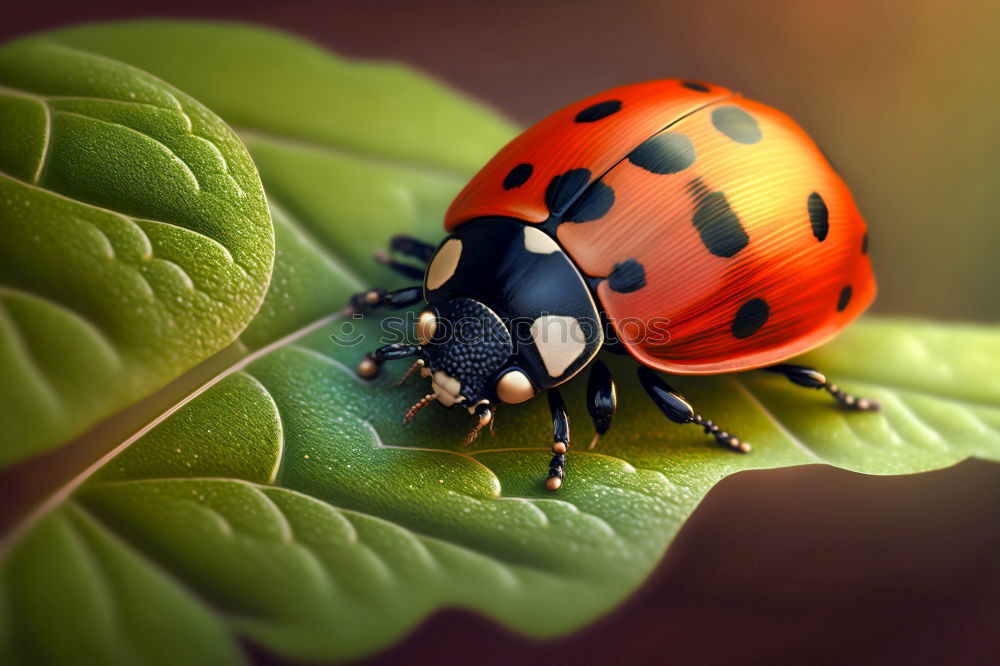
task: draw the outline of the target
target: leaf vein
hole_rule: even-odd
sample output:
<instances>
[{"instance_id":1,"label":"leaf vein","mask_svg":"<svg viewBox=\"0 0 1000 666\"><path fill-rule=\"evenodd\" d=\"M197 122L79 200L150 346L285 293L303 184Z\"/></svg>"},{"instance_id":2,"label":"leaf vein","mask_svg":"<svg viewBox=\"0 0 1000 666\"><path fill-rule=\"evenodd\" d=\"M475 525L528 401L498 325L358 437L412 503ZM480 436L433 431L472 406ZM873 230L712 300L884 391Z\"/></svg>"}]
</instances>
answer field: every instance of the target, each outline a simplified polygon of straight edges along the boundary
<instances>
[{"instance_id":1,"label":"leaf vein","mask_svg":"<svg viewBox=\"0 0 1000 666\"><path fill-rule=\"evenodd\" d=\"M130 435L42 500L37 507L0 538L0 556L15 543L22 534L55 507L64 501L87 479L136 441L216 384L232 374L246 368L249 364L265 355L333 322L343 316L343 312L338 312L308 324L269 344L259 348L241 358L196 387L154 418L138 428Z\"/></svg>"},{"instance_id":2,"label":"leaf vein","mask_svg":"<svg viewBox=\"0 0 1000 666\"><path fill-rule=\"evenodd\" d=\"M146 483L165 483L219 482L251 487L256 490L277 489L323 505L331 510L347 514L351 514L382 523L387 526L404 531L413 537L422 540L435 541L460 550L496 561L507 566L520 567L559 578L570 579L570 575L564 575L563 569L557 565L550 569L536 564L512 559L490 551L477 549L454 540L422 533L410 527L364 511L342 507L328 501L292 488L280 486L266 486L242 479L226 477L162 477L154 478L124 480L100 482L88 487L96 489L138 485ZM428 557L437 560L428 550Z\"/></svg>"},{"instance_id":3,"label":"leaf vein","mask_svg":"<svg viewBox=\"0 0 1000 666\"><path fill-rule=\"evenodd\" d=\"M48 403L50 412L61 413L65 410L63 401L34 356L20 331L19 327L0 299L0 325L5 324L10 333L12 341L20 357L25 359L25 368ZM5 291L6 287L0 287L0 292Z\"/></svg>"},{"instance_id":4,"label":"leaf vein","mask_svg":"<svg viewBox=\"0 0 1000 666\"><path fill-rule=\"evenodd\" d=\"M140 218L132 217L118 211L92 203L72 198L53 190L47 189L23 180L0 170L0 177L6 178L11 181L51 196L112 215L135 227L142 235L146 248L147 258L154 258L160 261L170 261L159 257L154 257L151 243L148 236L138 222L159 224L192 234L222 248L233 263L246 274L246 269L234 259L230 251L219 241L197 230L176 223L148 218Z\"/></svg>"},{"instance_id":5,"label":"leaf vein","mask_svg":"<svg viewBox=\"0 0 1000 666\"><path fill-rule=\"evenodd\" d=\"M37 300L56 310L61 311L85 328L100 342L103 349L107 355L116 365L120 365L123 360L120 353L111 340L110 336L103 331L94 321L78 311L65 304L44 296L38 293L15 288L7 285L0 285L0 295L7 294Z\"/></svg>"},{"instance_id":6,"label":"leaf vein","mask_svg":"<svg viewBox=\"0 0 1000 666\"><path fill-rule=\"evenodd\" d=\"M158 145L171 156L172 159L182 167L186 175L190 178L195 190L200 192L202 188L201 184L195 173L189 164L183 159L170 147L158 139L148 134L139 131L124 124L103 119L93 116L77 112L73 112L61 110L56 110L53 115L62 115L79 118L106 125L117 127L150 141Z\"/></svg>"},{"instance_id":7,"label":"leaf vein","mask_svg":"<svg viewBox=\"0 0 1000 666\"><path fill-rule=\"evenodd\" d=\"M729 379L746 398L754 405L779 433L783 435L791 444L810 459L816 461L823 462L823 459L803 441L789 430L770 410L745 384L742 380L734 376L730 376Z\"/></svg>"},{"instance_id":8,"label":"leaf vein","mask_svg":"<svg viewBox=\"0 0 1000 666\"><path fill-rule=\"evenodd\" d=\"M52 113L48 104L41 102L40 104L45 115L45 133L42 151L40 156L38 165L32 181L35 185L39 183L47 161L52 139Z\"/></svg>"},{"instance_id":9,"label":"leaf vein","mask_svg":"<svg viewBox=\"0 0 1000 666\"><path fill-rule=\"evenodd\" d=\"M285 436L284 425L281 413L276 401L268 388L254 375L244 369L237 374L248 379L262 391L271 404L275 418L277 422L279 439L278 444L278 450L275 457L274 465L268 475L268 483L273 484L276 482L281 468L283 464L283 460L285 448Z\"/></svg>"}]
</instances>

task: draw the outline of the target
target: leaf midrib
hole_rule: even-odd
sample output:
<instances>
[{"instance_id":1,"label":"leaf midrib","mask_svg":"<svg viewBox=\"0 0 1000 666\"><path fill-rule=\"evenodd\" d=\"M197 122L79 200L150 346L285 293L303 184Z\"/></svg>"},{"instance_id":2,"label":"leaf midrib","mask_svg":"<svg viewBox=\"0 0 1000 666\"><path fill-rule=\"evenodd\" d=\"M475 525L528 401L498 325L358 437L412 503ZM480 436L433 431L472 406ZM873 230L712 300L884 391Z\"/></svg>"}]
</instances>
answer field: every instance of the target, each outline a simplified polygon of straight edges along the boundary
<instances>
[{"instance_id":1,"label":"leaf midrib","mask_svg":"<svg viewBox=\"0 0 1000 666\"><path fill-rule=\"evenodd\" d=\"M61 484L48 495L20 521L16 521L11 530L0 538L0 560L27 530L64 501L86 480L128 447L206 391L227 377L243 369L253 362L275 350L335 321L346 314L342 311L317 320L243 356L191 390L137 429L68 481ZM80 441L88 437L89 431L76 440Z\"/></svg>"}]
</instances>

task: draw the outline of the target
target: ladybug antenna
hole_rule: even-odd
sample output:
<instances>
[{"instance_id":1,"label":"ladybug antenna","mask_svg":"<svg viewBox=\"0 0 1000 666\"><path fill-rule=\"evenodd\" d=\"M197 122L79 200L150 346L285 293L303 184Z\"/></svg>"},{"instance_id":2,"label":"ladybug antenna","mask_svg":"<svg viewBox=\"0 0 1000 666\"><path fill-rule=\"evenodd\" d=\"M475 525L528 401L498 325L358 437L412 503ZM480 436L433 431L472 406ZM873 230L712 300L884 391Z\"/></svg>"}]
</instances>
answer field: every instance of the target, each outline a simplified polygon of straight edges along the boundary
<instances>
[{"instance_id":1,"label":"ladybug antenna","mask_svg":"<svg viewBox=\"0 0 1000 666\"><path fill-rule=\"evenodd\" d=\"M403 419L403 424L406 425L410 423L418 412L429 403L437 399L436 394L431 393L426 395L419 401L409 408Z\"/></svg>"},{"instance_id":2,"label":"ladybug antenna","mask_svg":"<svg viewBox=\"0 0 1000 666\"><path fill-rule=\"evenodd\" d=\"M424 359L418 359L407 371L404 375L396 384L397 387L405 383L409 378L418 368L422 368L425 364Z\"/></svg>"}]
</instances>

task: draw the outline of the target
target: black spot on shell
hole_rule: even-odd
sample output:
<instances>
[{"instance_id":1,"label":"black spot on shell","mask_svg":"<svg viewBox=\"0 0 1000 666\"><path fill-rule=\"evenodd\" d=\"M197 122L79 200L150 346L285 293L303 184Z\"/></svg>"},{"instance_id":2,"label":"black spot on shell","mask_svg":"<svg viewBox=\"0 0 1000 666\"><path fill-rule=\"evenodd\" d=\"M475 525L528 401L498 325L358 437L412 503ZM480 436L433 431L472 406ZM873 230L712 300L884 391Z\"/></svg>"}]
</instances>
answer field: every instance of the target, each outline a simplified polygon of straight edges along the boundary
<instances>
[{"instance_id":1,"label":"black spot on shell","mask_svg":"<svg viewBox=\"0 0 1000 666\"><path fill-rule=\"evenodd\" d=\"M837 307L838 312L842 311L849 305L852 295L852 288L849 284L841 290L838 300Z\"/></svg>"},{"instance_id":2,"label":"black spot on shell","mask_svg":"<svg viewBox=\"0 0 1000 666\"><path fill-rule=\"evenodd\" d=\"M579 112L575 118L575 122L582 123L598 121L615 113L621 109L622 104L620 100L607 100L593 105Z\"/></svg>"},{"instance_id":3,"label":"black spot on shell","mask_svg":"<svg viewBox=\"0 0 1000 666\"><path fill-rule=\"evenodd\" d=\"M510 190L524 185L530 178L533 172L533 166L528 163L521 163L514 167L507 175L504 179L502 185L505 190Z\"/></svg>"},{"instance_id":4,"label":"black spot on shell","mask_svg":"<svg viewBox=\"0 0 1000 666\"><path fill-rule=\"evenodd\" d=\"M763 299L755 298L747 301L740 306L733 321L731 329L734 336L741 339L749 337L758 331L766 322L769 316L769 307Z\"/></svg>"},{"instance_id":5,"label":"black spot on shell","mask_svg":"<svg viewBox=\"0 0 1000 666\"><path fill-rule=\"evenodd\" d=\"M587 168L577 168L556 176L550 182L547 188L545 198L546 204L553 215L560 215L567 208L590 181L591 173Z\"/></svg>"},{"instance_id":6,"label":"black spot on shell","mask_svg":"<svg viewBox=\"0 0 1000 666\"><path fill-rule=\"evenodd\" d=\"M638 290L642 288L646 285L646 273L643 265L634 259L629 259L623 262L616 263L612 271L608 277L608 285L612 291L619 293L630 293Z\"/></svg>"},{"instance_id":7,"label":"black spot on shell","mask_svg":"<svg viewBox=\"0 0 1000 666\"><path fill-rule=\"evenodd\" d=\"M807 208L814 236L821 242L827 237L829 229L828 216L828 209L822 197L818 193L814 192L809 195L807 202Z\"/></svg>"},{"instance_id":8,"label":"black spot on shell","mask_svg":"<svg viewBox=\"0 0 1000 666\"><path fill-rule=\"evenodd\" d=\"M690 186L695 198L695 208L692 221L707 249L714 255L728 258L733 256L748 245L749 238L738 217L730 207L724 192L710 192L697 178Z\"/></svg>"},{"instance_id":9,"label":"black spot on shell","mask_svg":"<svg viewBox=\"0 0 1000 666\"><path fill-rule=\"evenodd\" d=\"M615 200L614 190L608 185L600 181L596 181L586 188L583 192L564 214L563 220L569 222L586 222L598 220L608 213Z\"/></svg>"},{"instance_id":10,"label":"black spot on shell","mask_svg":"<svg viewBox=\"0 0 1000 666\"><path fill-rule=\"evenodd\" d=\"M656 174L671 174L680 172L689 167L695 162L696 156L694 146L687 136L673 132L663 132L648 139L641 144L628 155L628 160L637 166Z\"/></svg>"},{"instance_id":11,"label":"black spot on shell","mask_svg":"<svg viewBox=\"0 0 1000 666\"><path fill-rule=\"evenodd\" d=\"M866 232L863 237L862 242L861 250L863 254L868 254L868 233Z\"/></svg>"},{"instance_id":12,"label":"black spot on shell","mask_svg":"<svg viewBox=\"0 0 1000 666\"><path fill-rule=\"evenodd\" d=\"M755 119L748 113L742 109L734 106L723 106L713 110L711 116L713 124L716 129L734 141L745 144L754 144L762 138L761 130Z\"/></svg>"},{"instance_id":13,"label":"black spot on shell","mask_svg":"<svg viewBox=\"0 0 1000 666\"><path fill-rule=\"evenodd\" d=\"M698 92L710 92L710 88L700 83L692 81L684 81L680 84L684 87Z\"/></svg>"}]
</instances>

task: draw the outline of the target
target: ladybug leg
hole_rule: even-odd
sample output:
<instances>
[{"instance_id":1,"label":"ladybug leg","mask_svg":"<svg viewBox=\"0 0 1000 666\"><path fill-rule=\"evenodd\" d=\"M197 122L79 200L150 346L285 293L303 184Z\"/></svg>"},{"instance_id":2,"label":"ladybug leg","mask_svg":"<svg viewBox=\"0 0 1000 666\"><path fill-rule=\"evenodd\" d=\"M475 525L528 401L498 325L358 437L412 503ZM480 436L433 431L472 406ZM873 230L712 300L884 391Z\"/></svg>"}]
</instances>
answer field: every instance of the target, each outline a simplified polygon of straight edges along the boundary
<instances>
[{"instance_id":1,"label":"ladybug leg","mask_svg":"<svg viewBox=\"0 0 1000 666\"><path fill-rule=\"evenodd\" d=\"M824 374L810 367L792 364L780 364L762 369L771 372L784 374L790 381L797 385L809 388L822 389L828 392L841 407L858 411L876 411L880 410L880 404L876 401L852 395L841 390L837 384L829 382Z\"/></svg>"},{"instance_id":2,"label":"ladybug leg","mask_svg":"<svg viewBox=\"0 0 1000 666\"><path fill-rule=\"evenodd\" d=\"M394 271L405 276L410 279L419 280L423 280L425 272L424 269L393 260L389 255L378 251L375 255L376 261L390 268Z\"/></svg>"},{"instance_id":3,"label":"ladybug leg","mask_svg":"<svg viewBox=\"0 0 1000 666\"><path fill-rule=\"evenodd\" d=\"M609 430L617 405L617 398L614 380L606 365L600 360L596 360L591 369L588 380L587 391L587 409L593 421L595 432L594 438L588 446L588 450L593 449L601 436Z\"/></svg>"},{"instance_id":4,"label":"ladybug leg","mask_svg":"<svg viewBox=\"0 0 1000 666\"><path fill-rule=\"evenodd\" d=\"M741 453L749 452L751 448L749 444L725 431L721 430L719 426L697 414L689 403L671 387L664 382L653 370L641 365L638 370L638 377L644 389L663 414L674 423L684 424L691 423L702 427L705 433L714 437L719 445Z\"/></svg>"},{"instance_id":5,"label":"ladybug leg","mask_svg":"<svg viewBox=\"0 0 1000 666\"><path fill-rule=\"evenodd\" d=\"M569 420L564 401L557 389L550 389L547 393L548 402L552 416L553 428L553 443L552 448L553 456L550 462L546 485L549 490L557 490L561 487L565 472L566 454L570 444L570 437Z\"/></svg>"},{"instance_id":6,"label":"ladybug leg","mask_svg":"<svg viewBox=\"0 0 1000 666\"><path fill-rule=\"evenodd\" d=\"M365 356L358 367L357 374L364 379L374 378L380 371L385 362L422 354L419 345L403 343L392 343L384 346Z\"/></svg>"},{"instance_id":7,"label":"ladybug leg","mask_svg":"<svg viewBox=\"0 0 1000 666\"><path fill-rule=\"evenodd\" d=\"M390 242L390 249L408 257L414 258L424 264L429 263L437 248L437 246L408 235L395 235Z\"/></svg>"},{"instance_id":8,"label":"ladybug leg","mask_svg":"<svg viewBox=\"0 0 1000 666\"><path fill-rule=\"evenodd\" d=\"M411 279L422 280L426 266L436 250L436 246L407 235L397 235L390 240L390 251L399 253L404 256L416 259L422 265L419 267L394 260L389 253L378 251L374 254L376 261Z\"/></svg>"},{"instance_id":9,"label":"ladybug leg","mask_svg":"<svg viewBox=\"0 0 1000 666\"><path fill-rule=\"evenodd\" d=\"M350 300L350 307L355 312L360 312L366 309L371 309L379 307L385 307L393 309L403 309L423 300L423 285L419 285L391 291L383 289L374 289L354 294Z\"/></svg>"}]
</instances>

